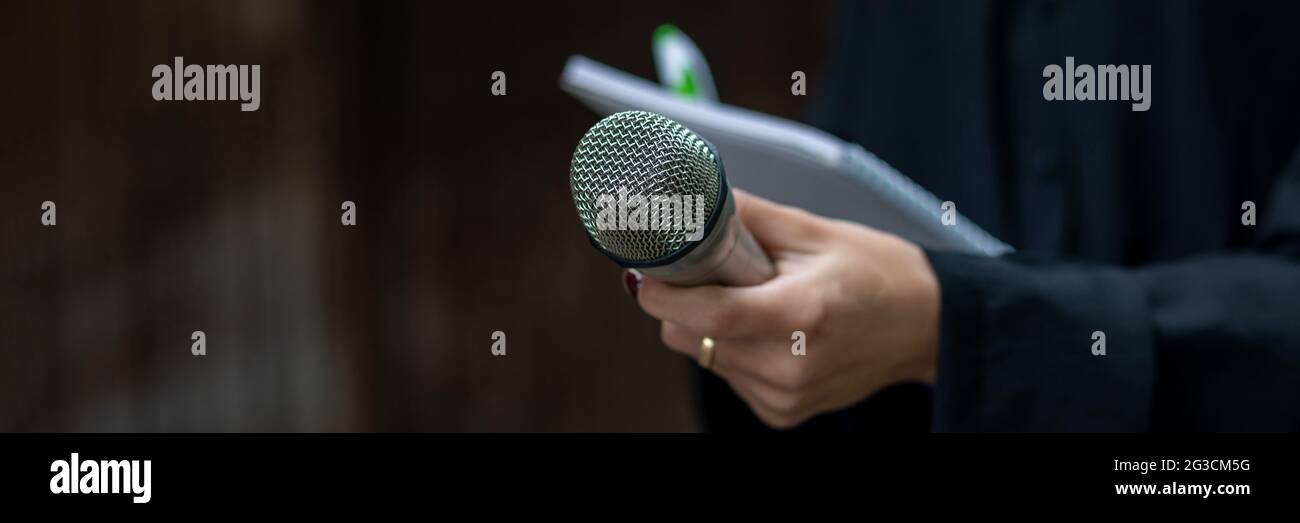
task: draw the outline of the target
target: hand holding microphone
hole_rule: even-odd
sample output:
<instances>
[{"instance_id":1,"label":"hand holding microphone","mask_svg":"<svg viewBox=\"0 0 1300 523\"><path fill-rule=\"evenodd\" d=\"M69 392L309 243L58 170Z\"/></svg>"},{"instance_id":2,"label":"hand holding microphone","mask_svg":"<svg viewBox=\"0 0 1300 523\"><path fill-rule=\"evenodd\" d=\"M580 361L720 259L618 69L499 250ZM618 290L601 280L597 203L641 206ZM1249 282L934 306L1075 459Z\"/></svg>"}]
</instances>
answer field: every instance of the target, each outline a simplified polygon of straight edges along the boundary
<instances>
[{"instance_id":1,"label":"hand holding microphone","mask_svg":"<svg viewBox=\"0 0 1300 523\"><path fill-rule=\"evenodd\" d=\"M669 348L700 359L701 351L712 351L710 370L722 377L766 425L790 428L814 415L851 405L884 387L902 381L932 381L938 354L939 285L921 248L901 239L857 224L827 219L727 188L721 158L703 139L667 118L650 113L630 112L612 115L594 126L580 142L571 167L571 185L578 212L596 248L624 267L636 268L646 276L636 297L644 312L662 321L661 337ZM641 229L640 210L631 228L610 228L608 204L618 199L600 195L600 191L617 191L620 184L645 193L696 194L706 197L704 213L703 234L697 229ZM794 354L792 337L798 331L804 335L804 355ZM690 232L700 239L691 243Z\"/></svg>"}]
</instances>

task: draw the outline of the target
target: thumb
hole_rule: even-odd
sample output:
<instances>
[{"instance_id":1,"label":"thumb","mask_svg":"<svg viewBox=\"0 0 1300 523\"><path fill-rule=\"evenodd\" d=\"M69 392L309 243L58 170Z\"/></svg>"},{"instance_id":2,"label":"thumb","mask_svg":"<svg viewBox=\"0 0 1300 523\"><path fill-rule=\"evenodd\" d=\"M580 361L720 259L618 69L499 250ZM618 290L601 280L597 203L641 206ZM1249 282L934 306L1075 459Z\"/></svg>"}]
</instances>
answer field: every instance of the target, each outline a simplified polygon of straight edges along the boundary
<instances>
[{"instance_id":1,"label":"thumb","mask_svg":"<svg viewBox=\"0 0 1300 523\"><path fill-rule=\"evenodd\" d=\"M759 243L768 251L779 250L812 251L821 239L825 237L827 220L823 218L798 208L779 204L738 189L732 189L733 194L736 199L736 209L737 215Z\"/></svg>"}]
</instances>

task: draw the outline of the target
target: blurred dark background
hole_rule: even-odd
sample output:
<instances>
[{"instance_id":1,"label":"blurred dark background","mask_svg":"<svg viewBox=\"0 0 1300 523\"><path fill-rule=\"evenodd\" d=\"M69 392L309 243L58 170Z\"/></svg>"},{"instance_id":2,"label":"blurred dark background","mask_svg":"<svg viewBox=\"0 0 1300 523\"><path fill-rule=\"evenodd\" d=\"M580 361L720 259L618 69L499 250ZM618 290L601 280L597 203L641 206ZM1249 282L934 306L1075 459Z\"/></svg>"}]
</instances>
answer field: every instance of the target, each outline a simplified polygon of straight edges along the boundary
<instances>
[{"instance_id":1,"label":"blurred dark background","mask_svg":"<svg viewBox=\"0 0 1300 523\"><path fill-rule=\"evenodd\" d=\"M675 23L694 39L709 58L723 101L799 120L808 99L790 95L790 72L803 69L815 97L830 38L830 2L575 2L329 2L240 0L227 2L15 2L0 22L1 98L7 102L0 130L0 429L31 431L289 431L298 430L475 431L696 430L689 362L659 346L657 324L642 314L619 287L619 269L591 249L575 215L566 183L571 148L597 117L555 86L565 59L575 52L653 80L650 34L659 23ZM196 64L261 64L261 110L241 113L236 102L155 102L150 69L177 56ZM508 96L490 96L491 72L507 73ZM508 357L493 357L489 351L496 329L507 334ZM192 330L207 333L207 356L190 355ZM41 226L41 202L57 203L58 225ZM358 226L342 227L340 204L356 202Z\"/></svg>"}]
</instances>

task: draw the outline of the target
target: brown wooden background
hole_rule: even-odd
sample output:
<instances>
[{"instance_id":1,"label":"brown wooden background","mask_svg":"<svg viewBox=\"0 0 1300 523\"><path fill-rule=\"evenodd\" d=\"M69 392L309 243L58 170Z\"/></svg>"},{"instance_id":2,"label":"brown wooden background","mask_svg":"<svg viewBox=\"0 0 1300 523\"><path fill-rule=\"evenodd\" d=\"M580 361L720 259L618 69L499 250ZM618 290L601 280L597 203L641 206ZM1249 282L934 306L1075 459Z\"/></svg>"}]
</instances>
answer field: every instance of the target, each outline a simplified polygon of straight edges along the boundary
<instances>
[{"instance_id":1,"label":"brown wooden background","mask_svg":"<svg viewBox=\"0 0 1300 523\"><path fill-rule=\"evenodd\" d=\"M0 216L0 429L37 431L526 430L692 430L698 427L690 401L689 363L659 346L656 326L620 290L618 269L590 248L574 214L566 181L569 154L595 116L555 87L565 57L577 52L645 77L654 77L649 37L658 23L676 22L708 53L724 101L793 118L802 117L806 100L789 95L790 72L807 71L814 96L827 56L832 8L825 2L398 2L240 1L216 2L14 2L0 21ZM150 69L179 55L189 63L262 64L262 109L244 114L235 102L154 102ZM508 96L493 98L488 90L494 69L508 74ZM40 226L40 204L49 199L58 205L58 226ZM509 356L491 357L489 333L506 331ZM340 226L340 203L357 202L359 226ZM209 355L190 356L190 332L206 331Z\"/></svg>"}]
</instances>

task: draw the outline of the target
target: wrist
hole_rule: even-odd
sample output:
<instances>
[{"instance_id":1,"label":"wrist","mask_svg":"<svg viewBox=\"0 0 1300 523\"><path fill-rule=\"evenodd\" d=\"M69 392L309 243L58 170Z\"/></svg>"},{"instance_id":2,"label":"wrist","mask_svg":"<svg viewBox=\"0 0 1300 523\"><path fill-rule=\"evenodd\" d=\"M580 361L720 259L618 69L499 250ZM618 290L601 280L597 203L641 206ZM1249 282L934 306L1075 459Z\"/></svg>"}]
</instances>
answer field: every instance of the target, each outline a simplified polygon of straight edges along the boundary
<instances>
[{"instance_id":1,"label":"wrist","mask_svg":"<svg viewBox=\"0 0 1300 523\"><path fill-rule=\"evenodd\" d=\"M917 260L913 297L916 301L916 313L915 321L910 323L916 328L912 336L915 341L913 348L913 380L932 385L936 379L940 338L941 292L939 281L927 255L918 247L912 244Z\"/></svg>"}]
</instances>

